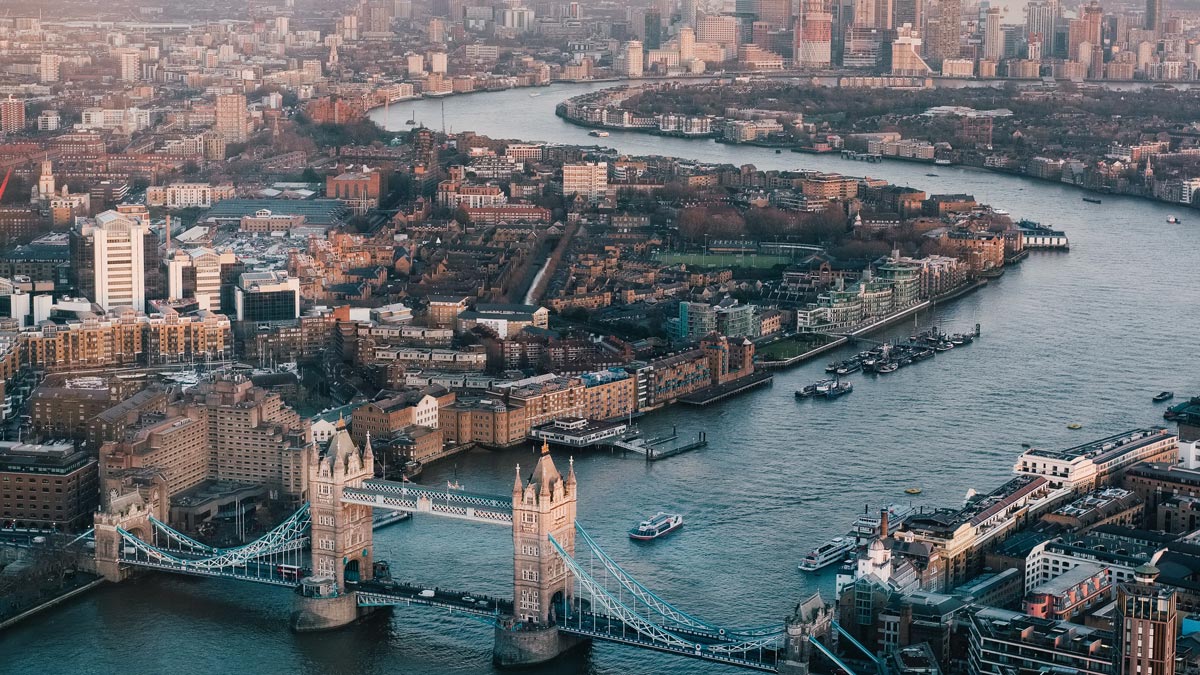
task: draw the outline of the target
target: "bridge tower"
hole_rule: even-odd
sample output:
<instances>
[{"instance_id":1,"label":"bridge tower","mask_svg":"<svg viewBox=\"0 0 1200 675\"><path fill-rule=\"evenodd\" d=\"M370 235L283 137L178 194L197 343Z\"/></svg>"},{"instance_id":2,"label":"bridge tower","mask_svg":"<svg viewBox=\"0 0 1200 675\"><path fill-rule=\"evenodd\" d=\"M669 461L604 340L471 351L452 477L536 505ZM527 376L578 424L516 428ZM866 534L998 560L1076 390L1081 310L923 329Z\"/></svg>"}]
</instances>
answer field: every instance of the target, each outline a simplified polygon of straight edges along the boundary
<instances>
[{"instance_id":1,"label":"bridge tower","mask_svg":"<svg viewBox=\"0 0 1200 675\"><path fill-rule=\"evenodd\" d=\"M342 503L343 489L361 487L364 480L374 478L374 459L369 437L361 451L353 442L343 420L339 420L338 426L323 453L309 463L308 484L311 524L311 576L304 579L292 620L292 629L302 632L332 629L354 621L360 616L353 587L358 582L371 580L373 569L372 509L368 506Z\"/></svg>"},{"instance_id":2,"label":"bridge tower","mask_svg":"<svg viewBox=\"0 0 1200 675\"><path fill-rule=\"evenodd\" d=\"M778 672L782 675L809 675L812 661L817 655L818 649L812 644L810 637L819 640L831 650L836 650L835 633L832 628L833 616L833 608L825 603L819 593L815 593L796 606L793 614L786 622L786 639L784 653L778 665Z\"/></svg>"},{"instance_id":3,"label":"bridge tower","mask_svg":"<svg viewBox=\"0 0 1200 675\"><path fill-rule=\"evenodd\" d=\"M148 503L139 491L134 490L121 494L113 488L106 497L104 507L95 514L94 527L96 567L97 573L114 582L122 581L129 576L130 570L121 564L120 555L124 543L118 527L146 542L152 531L151 516L160 517L158 499L153 499ZM164 498L158 491L150 490L152 497Z\"/></svg>"},{"instance_id":4,"label":"bridge tower","mask_svg":"<svg viewBox=\"0 0 1200 675\"><path fill-rule=\"evenodd\" d=\"M527 665L550 660L581 642L576 638L559 634L556 621L573 600L573 578L561 560L552 550L548 539L552 535L568 554L574 555L577 484L572 458L565 480L558 471L550 454L548 443L544 443L537 463L527 482L522 481L519 465L513 487L514 615L501 621L496 630L494 661L501 666Z\"/></svg>"}]
</instances>

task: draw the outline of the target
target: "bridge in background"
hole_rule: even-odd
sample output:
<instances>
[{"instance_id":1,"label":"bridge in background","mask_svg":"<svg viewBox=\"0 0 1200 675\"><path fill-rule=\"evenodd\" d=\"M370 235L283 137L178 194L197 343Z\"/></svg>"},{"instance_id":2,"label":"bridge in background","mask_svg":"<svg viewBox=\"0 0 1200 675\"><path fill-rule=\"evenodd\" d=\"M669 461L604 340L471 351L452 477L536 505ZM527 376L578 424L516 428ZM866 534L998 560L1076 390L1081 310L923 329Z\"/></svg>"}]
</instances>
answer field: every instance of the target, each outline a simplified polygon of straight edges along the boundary
<instances>
[{"instance_id":1,"label":"bridge in background","mask_svg":"<svg viewBox=\"0 0 1200 675\"><path fill-rule=\"evenodd\" d=\"M296 589L293 629L303 632L342 627L381 607L425 605L494 625L494 661L506 667L544 662L579 644L600 640L761 671L806 674L822 660L851 675L883 673L882 662L833 621L833 610L815 594L796 606L791 617L750 627L721 625L690 614L656 594L612 559L576 520L577 482L572 461L565 478L557 469L545 445L533 471L524 479L518 465L512 495L501 497L375 479L370 440L360 451L343 427L309 465L309 501L268 533L244 546L215 548L178 532L161 520L162 505L145 502L137 492L111 497L94 530L98 571L116 582L138 569L245 581ZM386 563L374 559L371 519L375 508L504 526L513 532L513 599L490 598L474 593L398 583L391 579ZM869 667L853 670L838 653L838 636L846 637Z\"/></svg>"}]
</instances>

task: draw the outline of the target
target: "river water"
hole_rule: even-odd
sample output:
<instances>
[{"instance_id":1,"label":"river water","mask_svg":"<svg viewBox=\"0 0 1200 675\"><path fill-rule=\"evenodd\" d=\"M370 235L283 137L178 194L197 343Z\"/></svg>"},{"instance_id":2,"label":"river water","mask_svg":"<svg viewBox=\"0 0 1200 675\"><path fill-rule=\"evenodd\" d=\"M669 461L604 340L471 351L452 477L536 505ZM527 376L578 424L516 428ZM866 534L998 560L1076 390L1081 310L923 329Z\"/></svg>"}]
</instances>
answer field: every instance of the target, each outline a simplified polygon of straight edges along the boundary
<instances>
[{"instance_id":1,"label":"river water","mask_svg":"<svg viewBox=\"0 0 1200 675\"><path fill-rule=\"evenodd\" d=\"M660 154L778 169L805 168L869 175L935 192L968 192L988 204L1068 231L1071 252L1034 254L998 281L918 319L961 332L982 324L982 340L877 380L856 374L854 394L836 401L794 401L791 391L822 376L823 359L779 374L772 386L702 409L678 407L648 416L639 423L650 434L708 432L708 448L653 464L604 454L578 456L579 519L602 546L641 581L689 612L726 624L757 625L782 618L799 599L816 589L831 597L832 571L805 577L795 566L807 550L844 531L865 505L908 501L927 506L960 504L968 488L989 489L1007 479L1022 442L1060 448L1162 419L1149 397L1166 388L1183 395L1200 391L1197 360L1200 217L1148 201L1105 196L1103 205L1084 204L1073 188L972 170L897 163L872 164L620 132L599 140L553 116L555 103L596 85L555 85L530 98L528 90L454 97L408 105L373 114L399 128L411 115L434 128L475 131L489 136L586 144L599 141L631 154ZM100 590L0 634L0 673L424 673L490 673L491 629L435 610L406 608L335 633L297 636L288 631L289 592L245 584L158 576ZM499 595L511 593L511 535L504 528L419 518L376 533L377 557L388 560L399 579ZM592 673L729 672L723 667L612 645L598 645L533 673ZM516 462L532 466L532 450L475 451L426 471L424 483L458 480L470 491L508 494ZM634 545L623 533L634 521L659 509L678 510L687 520L681 532L651 545ZM1165 223L1171 213L1184 216L1182 225ZM924 489L918 498L903 494L912 485ZM891 332L908 335L912 323Z\"/></svg>"}]
</instances>

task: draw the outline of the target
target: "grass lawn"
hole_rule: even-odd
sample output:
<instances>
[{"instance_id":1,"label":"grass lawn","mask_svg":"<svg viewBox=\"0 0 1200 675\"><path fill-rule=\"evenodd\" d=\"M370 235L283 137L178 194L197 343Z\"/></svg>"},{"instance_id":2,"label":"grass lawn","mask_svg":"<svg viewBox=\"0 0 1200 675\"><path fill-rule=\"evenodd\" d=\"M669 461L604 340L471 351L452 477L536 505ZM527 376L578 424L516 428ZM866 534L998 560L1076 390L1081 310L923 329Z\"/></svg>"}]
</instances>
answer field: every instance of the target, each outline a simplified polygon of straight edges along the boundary
<instances>
[{"instance_id":1,"label":"grass lawn","mask_svg":"<svg viewBox=\"0 0 1200 675\"><path fill-rule=\"evenodd\" d=\"M790 264L793 260L787 256L783 256L751 254L744 255L738 254L708 254L660 253L657 261L667 265L681 263L691 266L702 267L736 267L768 269L776 266Z\"/></svg>"}]
</instances>

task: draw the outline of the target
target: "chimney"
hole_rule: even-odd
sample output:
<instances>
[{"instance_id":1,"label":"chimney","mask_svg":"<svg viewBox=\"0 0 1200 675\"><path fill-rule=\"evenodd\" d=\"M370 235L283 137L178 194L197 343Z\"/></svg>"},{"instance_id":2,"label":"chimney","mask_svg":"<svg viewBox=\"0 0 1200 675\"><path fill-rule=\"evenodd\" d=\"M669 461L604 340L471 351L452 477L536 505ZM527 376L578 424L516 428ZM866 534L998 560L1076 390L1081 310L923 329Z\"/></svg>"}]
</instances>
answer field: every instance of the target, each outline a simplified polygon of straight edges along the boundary
<instances>
[{"instance_id":1,"label":"chimney","mask_svg":"<svg viewBox=\"0 0 1200 675\"><path fill-rule=\"evenodd\" d=\"M889 533L888 508L881 509L880 522L880 538L887 538Z\"/></svg>"}]
</instances>

